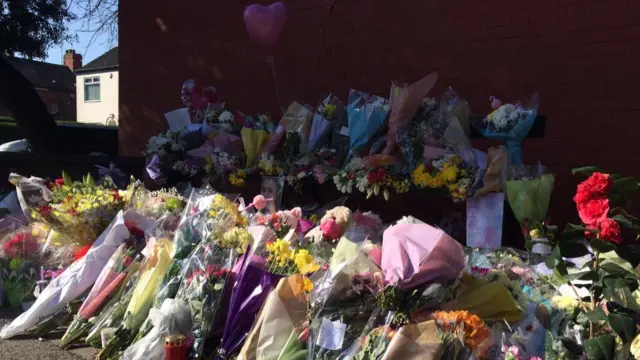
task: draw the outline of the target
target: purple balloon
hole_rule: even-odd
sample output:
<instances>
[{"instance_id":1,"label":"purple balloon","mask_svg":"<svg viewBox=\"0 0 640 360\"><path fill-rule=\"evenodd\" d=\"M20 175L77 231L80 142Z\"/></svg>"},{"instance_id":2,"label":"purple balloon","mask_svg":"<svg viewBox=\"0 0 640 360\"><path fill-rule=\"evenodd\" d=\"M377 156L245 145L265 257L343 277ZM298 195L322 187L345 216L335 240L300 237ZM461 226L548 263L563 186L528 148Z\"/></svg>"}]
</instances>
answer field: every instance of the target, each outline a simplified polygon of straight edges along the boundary
<instances>
[{"instance_id":1,"label":"purple balloon","mask_svg":"<svg viewBox=\"0 0 640 360\"><path fill-rule=\"evenodd\" d=\"M254 4L247 7L243 15L246 28L250 37L256 41L266 52L271 53L277 44L285 25L288 11L285 5L279 1L268 6L258 4Z\"/></svg>"}]
</instances>

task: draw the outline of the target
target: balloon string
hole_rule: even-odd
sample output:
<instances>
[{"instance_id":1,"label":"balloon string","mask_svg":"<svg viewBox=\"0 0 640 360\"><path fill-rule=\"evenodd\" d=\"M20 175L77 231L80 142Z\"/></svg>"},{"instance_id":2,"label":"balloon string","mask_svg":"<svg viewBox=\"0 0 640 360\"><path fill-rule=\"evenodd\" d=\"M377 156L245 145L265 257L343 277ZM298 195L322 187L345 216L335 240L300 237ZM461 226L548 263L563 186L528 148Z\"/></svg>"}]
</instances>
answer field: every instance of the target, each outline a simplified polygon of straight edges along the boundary
<instances>
[{"instance_id":1,"label":"balloon string","mask_svg":"<svg viewBox=\"0 0 640 360\"><path fill-rule=\"evenodd\" d=\"M267 61L270 66L272 70L272 75L273 75L276 93L279 105L281 108L282 113L284 116L284 108L282 107L282 103L280 95L278 83L275 68L274 59L273 55L270 55Z\"/></svg>"}]
</instances>

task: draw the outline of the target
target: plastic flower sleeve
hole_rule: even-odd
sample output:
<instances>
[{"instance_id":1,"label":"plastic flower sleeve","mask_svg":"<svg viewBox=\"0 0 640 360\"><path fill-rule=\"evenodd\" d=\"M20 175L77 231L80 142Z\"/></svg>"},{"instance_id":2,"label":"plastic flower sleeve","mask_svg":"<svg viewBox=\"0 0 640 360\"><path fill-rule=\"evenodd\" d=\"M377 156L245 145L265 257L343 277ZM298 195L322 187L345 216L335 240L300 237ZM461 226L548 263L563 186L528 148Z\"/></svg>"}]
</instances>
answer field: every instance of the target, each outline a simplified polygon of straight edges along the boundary
<instances>
[{"instance_id":1,"label":"plastic flower sleeve","mask_svg":"<svg viewBox=\"0 0 640 360\"><path fill-rule=\"evenodd\" d=\"M349 95L349 104L347 105L348 121L348 132L350 140L349 157L353 156L367 144L380 129L383 125L387 118L389 110L389 105L387 100L381 97L371 95L352 89Z\"/></svg>"},{"instance_id":2,"label":"plastic flower sleeve","mask_svg":"<svg viewBox=\"0 0 640 360\"><path fill-rule=\"evenodd\" d=\"M444 348L437 330L437 326L433 320L405 325L398 330L389 343L382 360L394 360L398 359L409 360L436 360L441 359L444 352Z\"/></svg>"},{"instance_id":3,"label":"plastic flower sleeve","mask_svg":"<svg viewBox=\"0 0 640 360\"><path fill-rule=\"evenodd\" d=\"M368 323L359 339L353 343L351 347L346 353L352 360L381 360L383 357L389 344L396 332L396 318L397 312L393 311L385 311L380 308L373 311Z\"/></svg>"},{"instance_id":4,"label":"plastic flower sleeve","mask_svg":"<svg viewBox=\"0 0 640 360\"><path fill-rule=\"evenodd\" d=\"M322 280L314 286L311 302L312 321L310 327L310 335L308 341L309 359L333 359L349 348L360 335L365 327L370 316L377 305L375 294L382 290L383 278L378 267L370 261L362 251L356 251L355 255L345 263L332 263L329 269Z\"/></svg>"},{"instance_id":5,"label":"plastic flower sleeve","mask_svg":"<svg viewBox=\"0 0 640 360\"><path fill-rule=\"evenodd\" d=\"M110 339L106 345L98 355L100 360L109 358L132 343L136 334L147 317L149 312L153 305L153 301L164 277L169 270L172 262L173 244L170 240L165 238L156 241L153 251L146 261L140 277L131 297L131 300L127 306L122 324L118 328L114 337Z\"/></svg>"},{"instance_id":6,"label":"plastic flower sleeve","mask_svg":"<svg viewBox=\"0 0 640 360\"><path fill-rule=\"evenodd\" d=\"M438 72L433 72L413 84L400 87L393 83L391 87L391 94L390 98L391 106L391 110L389 118L389 130L387 134L386 145L382 153L386 155L391 155L395 152L397 139L400 129L404 128L418 110L424 99L434 86L438 79Z\"/></svg>"},{"instance_id":7,"label":"plastic flower sleeve","mask_svg":"<svg viewBox=\"0 0 640 360\"><path fill-rule=\"evenodd\" d=\"M241 138L244 146L244 150L246 155L246 167L250 168L254 166L262 149L264 145L268 139L269 135L265 130L261 130L243 127L241 131Z\"/></svg>"},{"instance_id":8,"label":"plastic flower sleeve","mask_svg":"<svg viewBox=\"0 0 640 360\"><path fill-rule=\"evenodd\" d=\"M6 227L4 234L0 236L0 304L14 308L20 308L22 303L34 300L34 288L42 276L41 267L42 243L47 234L46 232L40 230L37 224L22 226L13 225L15 228L11 231Z\"/></svg>"},{"instance_id":9,"label":"plastic flower sleeve","mask_svg":"<svg viewBox=\"0 0 640 360\"><path fill-rule=\"evenodd\" d=\"M506 192L509 203L519 223L523 225L527 222L541 223L545 221L554 184L554 174L549 174L543 166L539 164L538 166L521 166L511 169L509 175L509 179L506 183Z\"/></svg>"},{"instance_id":10,"label":"plastic flower sleeve","mask_svg":"<svg viewBox=\"0 0 640 360\"><path fill-rule=\"evenodd\" d=\"M221 248L212 243L201 243L189 258L185 266L183 279L178 290L176 297L188 305L189 312L192 322L192 326L189 330L189 335L193 337L194 342L191 354L191 358L201 358L204 354L204 345L209 336L209 332L218 310L224 293L226 281L236 258L234 249L227 249Z\"/></svg>"},{"instance_id":11,"label":"plastic flower sleeve","mask_svg":"<svg viewBox=\"0 0 640 360\"><path fill-rule=\"evenodd\" d=\"M90 319L91 327L87 334L86 343L96 348L101 348L101 330L108 327L116 327L120 325L126 309L141 274L142 262L136 261L130 265L129 271L122 285L112 298L96 316Z\"/></svg>"},{"instance_id":12,"label":"plastic flower sleeve","mask_svg":"<svg viewBox=\"0 0 640 360\"><path fill-rule=\"evenodd\" d=\"M296 329L302 327L307 318L307 311L308 305L303 276L298 274L281 279L275 289L269 294L261 311L260 316L249 334L240 354L240 358L268 360L275 360L279 358L289 339Z\"/></svg>"},{"instance_id":13,"label":"plastic flower sleeve","mask_svg":"<svg viewBox=\"0 0 640 360\"><path fill-rule=\"evenodd\" d=\"M29 310L23 313L10 324L5 326L0 333L0 337L7 339L20 333L37 324L40 319L48 316L64 308L66 304L82 295L95 281L110 258L123 241L130 235L124 223L126 217L120 211L109 227L100 235L86 255L72 264L61 276L53 280L44 290Z\"/></svg>"},{"instance_id":14,"label":"plastic flower sleeve","mask_svg":"<svg viewBox=\"0 0 640 360\"><path fill-rule=\"evenodd\" d=\"M192 320L189 314L189 308L185 304L178 300L170 299L166 299L159 309L151 309L149 313L149 318L153 326L153 330L144 337L126 349L121 358L123 360L160 360L165 358L165 339L168 335L175 334L183 334L188 332L192 326Z\"/></svg>"},{"instance_id":15,"label":"plastic flower sleeve","mask_svg":"<svg viewBox=\"0 0 640 360\"><path fill-rule=\"evenodd\" d=\"M498 107L490 114L484 118L477 118L473 121L473 125L480 131L483 136L504 141L510 156L511 164L518 165L522 163L522 143L524 139L528 134L536 119L537 115L537 111L540 103L538 93L534 93L530 101L526 104L500 104L498 99Z\"/></svg>"},{"instance_id":16,"label":"plastic flower sleeve","mask_svg":"<svg viewBox=\"0 0 640 360\"><path fill-rule=\"evenodd\" d=\"M455 279L465 265L465 259L464 252L460 244L443 231L424 224L403 224L390 227L384 233L382 253L382 267L386 279L390 284L399 286L406 289L410 289L429 282L440 282Z\"/></svg>"}]
</instances>

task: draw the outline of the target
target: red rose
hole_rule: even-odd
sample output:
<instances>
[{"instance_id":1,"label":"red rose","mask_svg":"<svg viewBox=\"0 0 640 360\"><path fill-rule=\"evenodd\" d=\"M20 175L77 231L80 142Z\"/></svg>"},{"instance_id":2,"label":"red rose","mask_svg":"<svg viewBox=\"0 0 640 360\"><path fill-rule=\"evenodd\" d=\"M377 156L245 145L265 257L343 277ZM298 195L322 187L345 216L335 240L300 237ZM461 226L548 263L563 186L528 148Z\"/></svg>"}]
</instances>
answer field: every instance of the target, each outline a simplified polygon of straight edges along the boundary
<instances>
[{"instance_id":1,"label":"red rose","mask_svg":"<svg viewBox=\"0 0 640 360\"><path fill-rule=\"evenodd\" d=\"M609 174L599 173L601 172L594 172L589 178L578 185L576 195L573 200L577 203L584 202L599 196L604 195L608 192L612 185L612 180Z\"/></svg>"},{"instance_id":2,"label":"red rose","mask_svg":"<svg viewBox=\"0 0 640 360\"><path fill-rule=\"evenodd\" d=\"M55 182L55 184L60 187L64 185L64 180L59 178L60 179L56 179Z\"/></svg>"},{"instance_id":3,"label":"red rose","mask_svg":"<svg viewBox=\"0 0 640 360\"><path fill-rule=\"evenodd\" d=\"M594 224L590 225L588 225L586 226L587 230L584 234L587 239L592 239L596 238L598 229L598 225ZM595 230L593 231L588 231L590 230Z\"/></svg>"},{"instance_id":4,"label":"red rose","mask_svg":"<svg viewBox=\"0 0 640 360\"><path fill-rule=\"evenodd\" d=\"M585 202L581 202L577 204L577 209L582 222L589 225L596 224L606 219L607 215L609 211L609 200L604 197L600 197Z\"/></svg>"},{"instance_id":5,"label":"red rose","mask_svg":"<svg viewBox=\"0 0 640 360\"><path fill-rule=\"evenodd\" d=\"M615 243L620 244L623 240L620 234L621 230L619 223L613 219L607 218L600 223L600 229L599 238L606 241Z\"/></svg>"},{"instance_id":6,"label":"red rose","mask_svg":"<svg viewBox=\"0 0 640 360\"><path fill-rule=\"evenodd\" d=\"M573 199L576 204L578 204L586 202L590 200L594 197L594 194L584 189L579 188L583 184L579 184L581 185L578 185L578 190L576 194Z\"/></svg>"}]
</instances>

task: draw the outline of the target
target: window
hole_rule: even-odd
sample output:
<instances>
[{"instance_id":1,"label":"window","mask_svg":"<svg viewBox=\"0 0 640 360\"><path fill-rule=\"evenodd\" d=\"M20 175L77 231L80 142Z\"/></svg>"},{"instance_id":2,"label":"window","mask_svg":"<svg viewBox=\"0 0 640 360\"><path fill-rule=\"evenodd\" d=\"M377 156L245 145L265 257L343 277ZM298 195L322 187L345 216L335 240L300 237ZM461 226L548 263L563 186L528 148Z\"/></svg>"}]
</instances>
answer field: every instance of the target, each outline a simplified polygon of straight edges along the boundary
<instances>
[{"instance_id":1,"label":"window","mask_svg":"<svg viewBox=\"0 0 640 360\"><path fill-rule=\"evenodd\" d=\"M96 101L100 101L100 77L93 77L89 78L84 78L84 92L85 102Z\"/></svg>"}]
</instances>

